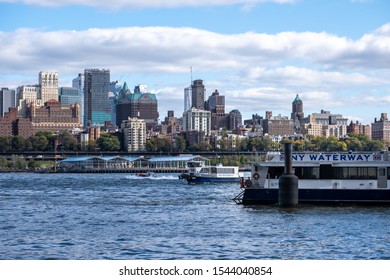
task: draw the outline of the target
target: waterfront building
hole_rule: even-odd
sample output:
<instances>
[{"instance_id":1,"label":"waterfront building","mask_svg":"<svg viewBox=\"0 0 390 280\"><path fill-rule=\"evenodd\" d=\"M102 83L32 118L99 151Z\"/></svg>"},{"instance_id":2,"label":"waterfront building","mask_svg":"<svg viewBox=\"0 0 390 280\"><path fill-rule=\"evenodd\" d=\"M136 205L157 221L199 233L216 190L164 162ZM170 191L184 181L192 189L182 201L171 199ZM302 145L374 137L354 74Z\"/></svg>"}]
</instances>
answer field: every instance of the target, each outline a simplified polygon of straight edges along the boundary
<instances>
[{"instance_id":1,"label":"waterfront building","mask_svg":"<svg viewBox=\"0 0 390 280\"><path fill-rule=\"evenodd\" d=\"M177 119L174 115L174 111L168 111L167 116L161 126L161 134L170 136L171 139L173 139L175 135L177 135L181 133L183 129L181 123L180 125Z\"/></svg>"},{"instance_id":2,"label":"waterfront building","mask_svg":"<svg viewBox=\"0 0 390 280\"><path fill-rule=\"evenodd\" d=\"M197 144L201 142L206 140L206 136L204 131L200 131L192 130L194 131L189 131L183 132L184 137L186 141L186 145L189 146L193 146L191 145Z\"/></svg>"},{"instance_id":3,"label":"waterfront building","mask_svg":"<svg viewBox=\"0 0 390 280\"><path fill-rule=\"evenodd\" d=\"M105 69L85 69L84 74L84 126L97 125L103 125L107 121L111 121L111 108L109 102L110 71Z\"/></svg>"},{"instance_id":4,"label":"waterfront building","mask_svg":"<svg viewBox=\"0 0 390 280\"><path fill-rule=\"evenodd\" d=\"M17 88L16 95L16 105L18 110L18 114L22 117L26 117L26 110L27 104L32 103L34 103L38 105L38 106L42 105L39 99L38 100L38 96L40 96L40 91L41 89L39 85L22 85Z\"/></svg>"},{"instance_id":5,"label":"waterfront building","mask_svg":"<svg viewBox=\"0 0 390 280\"><path fill-rule=\"evenodd\" d=\"M57 100L52 99L45 102L44 106L39 107L32 103L28 104L26 110L26 116L31 122L33 135L39 131L50 131L54 132L68 130L81 129L82 125L80 119L80 104L73 104L66 108L62 108Z\"/></svg>"},{"instance_id":6,"label":"waterfront building","mask_svg":"<svg viewBox=\"0 0 390 280\"><path fill-rule=\"evenodd\" d=\"M347 133L347 129L346 125L326 125L321 129L323 129L323 133L325 137L334 136L338 138L344 137Z\"/></svg>"},{"instance_id":7,"label":"waterfront building","mask_svg":"<svg viewBox=\"0 0 390 280\"><path fill-rule=\"evenodd\" d=\"M16 135L16 121L18 118L17 113L17 109L15 108L10 108L9 111L4 113L4 117L3 115L0 119L0 136L12 136Z\"/></svg>"},{"instance_id":8,"label":"waterfront building","mask_svg":"<svg viewBox=\"0 0 390 280\"><path fill-rule=\"evenodd\" d=\"M194 107L191 108L191 109L183 113L183 131L186 132L191 131L195 131L204 132L206 136L210 135L211 127L211 112L209 111L198 109Z\"/></svg>"},{"instance_id":9,"label":"waterfront building","mask_svg":"<svg viewBox=\"0 0 390 280\"><path fill-rule=\"evenodd\" d=\"M324 125L343 125L347 126L348 124L348 118L344 118L341 114L332 114L328 111L321 110L321 112L319 113L315 113L311 114L314 118L316 123ZM304 118L304 122L306 123L310 122L310 114L308 117Z\"/></svg>"},{"instance_id":10,"label":"waterfront building","mask_svg":"<svg viewBox=\"0 0 390 280\"><path fill-rule=\"evenodd\" d=\"M39 71L39 76L40 94L38 95L38 99L41 99L41 104L43 104L49 100L53 100L53 99L58 101L58 85L59 77L57 72L51 72L41 71L40 73Z\"/></svg>"},{"instance_id":11,"label":"waterfront building","mask_svg":"<svg viewBox=\"0 0 390 280\"><path fill-rule=\"evenodd\" d=\"M367 135L371 140L371 126L369 125L364 125L362 124L358 121L355 122L355 124L352 120L349 125L347 127L347 133L351 133L362 134Z\"/></svg>"},{"instance_id":12,"label":"waterfront building","mask_svg":"<svg viewBox=\"0 0 390 280\"><path fill-rule=\"evenodd\" d=\"M100 126L90 126L90 128L89 126L87 130L88 132L88 141L92 141L96 142L100 137L100 135L101 129L100 131Z\"/></svg>"},{"instance_id":13,"label":"waterfront building","mask_svg":"<svg viewBox=\"0 0 390 280\"><path fill-rule=\"evenodd\" d=\"M204 106L205 98L205 87L203 84L203 80L197 79L199 80L194 80L192 85L191 86L191 106L198 109L203 110L205 109L205 104Z\"/></svg>"},{"instance_id":14,"label":"waterfront building","mask_svg":"<svg viewBox=\"0 0 390 280\"><path fill-rule=\"evenodd\" d=\"M129 117L127 120L123 120L121 126L123 133L124 139L123 144L124 142L124 149L127 151L144 151L146 148L146 123L143 119L133 118Z\"/></svg>"},{"instance_id":15,"label":"waterfront building","mask_svg":"<svg viewBox=\"0 0 390 280\"><path fill-rule=\"evenodd\" d=\"M263 133L272 136L281 136L290 135L294 133L294 121L285 116L277 115L279 116L270 117L263 120Z\"/></svg>"},{"instance_id":16,"label":"waterfront building","mask_svg":"<svg viewBox=\"0 0 390 280\"><path fill-rule=\"evenodd\" d=\"M146 87L136 86L133 93L129 90L126 83L125 83L123 87L118 96L116 104L116 123L119 127L123 121L129 118L139 118L144 120L148 129L150 129L157 126L158 119L159 115L158 110L158 103L156 95L151 93L146 92Z\"/></svg>"},{"instance_id":17,"label":"waterfront building","mask_svg":"<svg viewBox=\"0 0 390 280\"><path fill-rule=\"evenodd\" d=\"M314 122L312 122L304 124L303 134L307 134L315 136L323 136L322 124L318 124Z\"/></svg>"},{"instance_id":18,"label":"waterfront building","mask_svg":"<svg viewBox=\"0 0 390 280\"><path fill-rule=\"evenodd\" d=\"M6 88L1 88L0 91L0 117L2 117L8 112L9 108L11 108L15 107L16 95L16 94L15 90L10 89Z\"/></svg>"},{"instance_id":19,"label":"waterfront building","mask_svg":"<svg viewBox=\"0 0 390 280\"><path fill-rule=\"evenodd\" d=\"M30 103L34 103L34 105L39 107L44 105L48 100L59 100L58 93L58 72L50 72L40 71L39 74L39 84L35 85L22 85L17 88L16 97L16 105L18 109L18 114L22 117L26 117L26 108Z\"/></svg>"},{"instance_id":20,"label":"waterfront building","mask_svg":"<svg viewBox=\"0 0 390 280\"><path fill-rule=\"evenodd\" d=\"M387 113L381 113L381 117L378 121L376 117L374 120L374 123L371 124L371 136L372 140L381 140L390 141L390 122L387 117Z\"/></svg>"},{"instance_id":21,"label":"waterfront building","mask_svg":"<svg viewBox=\"0 0 390 280\"><path fill-rule=\"evenodd\" d=\"M33 135L34 135L32 124L29 118L21 118L18 114L17 108L9 108L9 112L4 113L4 117L0 118L0 136L21 136L25 138L27 138Z\"/></svg>"}]
</instances>

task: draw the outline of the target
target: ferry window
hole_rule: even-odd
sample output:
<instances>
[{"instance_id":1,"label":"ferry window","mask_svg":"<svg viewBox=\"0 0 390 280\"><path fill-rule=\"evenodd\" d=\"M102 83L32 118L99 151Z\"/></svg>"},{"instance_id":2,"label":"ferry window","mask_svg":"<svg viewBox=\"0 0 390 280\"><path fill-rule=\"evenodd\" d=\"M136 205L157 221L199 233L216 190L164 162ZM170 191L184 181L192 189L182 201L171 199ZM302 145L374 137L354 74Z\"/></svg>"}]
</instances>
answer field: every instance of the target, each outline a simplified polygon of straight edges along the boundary
<instances>
[{"instance_id":1,"label":"ferry window","mask_svg":"<svg viewBox=\"0 0 390 280\"><path fill-rule=\"evenodd\" d=\"M348 168L338 167L339 168L334 168L334 173L335 179L347 179L349 175L348 170Z\"/></svg>"},{"instance_id":2,"label":"ferry window","mask_svg":"<svg viewBox=\"0 0 390 280\"><path fill-rule=\"evenodd\" d=\"M376 179L377 177L376 172L376 168L374 167L336 167L338 168L334 168L334 175L335 179Z\"/></svg>"},{"instance_id":3,"label":"ferry window","mask_svg":"<svg viewBox=\"0 0 390 280\"><path fill-rule=\"evenodd\" d=\"M377 175L376 168L374 167L370 167L366 169L368 169L368 179L377 179Z\"/></svg>"},{"instance_id":4,"label":"ferry window","mask_svg":"<svg viewBox=\"0 0 390 280\"><path fill-rule=\"evenodd\" d=\"M296 167L295 170L295 175L300 179L319 179L319 168L317 167Z\"/></svg>"},{"instance_id":5,"label":"ferry window","mask_svg":"<svg viewBox=\"0 0 390 280\"><path fill-rule=\"evenodd\" d=\"M328 164L324 164L320 165L320 175L321 179L333 179L333 170L332 165Z\"/></svg>"},{"instance_id":6,"label":"ferry window","mask_svg":"<svg viewBox=\"0 0 390 280\"><path fill-rule=\"evenodd\" d=\"M279 178L284 172L284 167L269 167L268 171L269 175L269 178L274 179Z\"/></svg>"},{"instance_id":7,"label":"ferry window","mask_svg":"<svg viewBox=\"0 0 390 280\"><path fill-rule=\"evenodd\" d=\"M385 168L379 168L379 173L378 171L379 174L377 175L381 176L385 176L386 175L385 172Z\"/></svg>"},{"instance_id":8,"label":"ferry window","mask_svg":"<svg viewBox=\"0 0 390 280\"><path fill-rule=\"evenodd\" d=\"M203 173L210 173L210 168L202 168L200 172Z\"/></svg>"},{"instance_id":9,"label":"ferry window","mask_svg":"<svg viewBox=\"0 0 390 280\"><path fill-rule=\"evenodd\" d=\"M358 177L357 175L358 171L357 173L357 168L355 167L350 167L349 170L349 178L352 179L357 179Z\"/></svg>"}]
</instances>

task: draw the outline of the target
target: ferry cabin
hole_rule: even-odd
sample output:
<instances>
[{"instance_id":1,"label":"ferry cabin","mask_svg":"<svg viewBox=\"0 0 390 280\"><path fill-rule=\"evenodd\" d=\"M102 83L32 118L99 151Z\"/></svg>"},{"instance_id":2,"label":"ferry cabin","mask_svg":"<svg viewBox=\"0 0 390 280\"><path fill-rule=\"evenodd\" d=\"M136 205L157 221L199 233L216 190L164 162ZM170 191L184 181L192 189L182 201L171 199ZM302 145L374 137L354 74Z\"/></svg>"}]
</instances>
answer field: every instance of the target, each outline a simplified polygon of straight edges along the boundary
<instances>
[{"instance_id":1,"label":"ferry cabin","mask_svg":"<svg viewBox=\"0 0 390 280\"><path fill-rule=\"evenodd\" d=\"M387 159L387 154L293 154L293 171L299 180L299 188L350 189L376 189L374 188L384 189L389 188L390 182L390 163ZM278 188L279 182L278 178L284 173L284 155L280 154L273 157L270 161L255 163L252 167L252 180L250 184L252 188Z\"/></svg>"}]
</instances>

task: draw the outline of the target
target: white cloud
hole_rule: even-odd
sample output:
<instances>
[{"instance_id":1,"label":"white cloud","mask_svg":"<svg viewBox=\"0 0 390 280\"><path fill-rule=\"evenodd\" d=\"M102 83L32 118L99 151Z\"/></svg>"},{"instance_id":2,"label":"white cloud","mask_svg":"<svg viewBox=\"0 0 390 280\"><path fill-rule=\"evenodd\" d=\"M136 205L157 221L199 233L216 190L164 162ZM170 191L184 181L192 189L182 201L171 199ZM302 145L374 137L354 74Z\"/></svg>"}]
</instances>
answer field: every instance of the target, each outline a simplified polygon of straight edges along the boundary
<instances>
[{"instance_id":1,"label":"white cloud","mask_svg":"<svg viewBox=\"0 0 390 280\"><path fill-rule=\"evenodd\" d=\"M109 67L116 71L134 72L139 71L154 72L158 71L177 72L187 71L188 67L191 65L202 71L222 71L227 69L238 71L253 68L270 67L293 64L297 61L304 62L316 68L339 69L365 69L372 70L387 69L390 64L390 41L389 28L386 24L373 33L365 35L356 41L324 33L302 32L285 32L276 34L248 33L225 35L191 28L151 27L136 27L105 29L90 29L82 31L70 31L66 30L49 32L29 29L20 29L13 32L0 32L0 40L7 43L0 50L1 61L0 74L24 71L36 71L44 67L63 69L73 71L90 66L101 67ZM284 71L302 71L297 68L285 68Z\"/></svg>"},{"instance_id":2,"label":"white cloud","mask_svg":"<svg viewBox=\"0 0 390 280\"><path fill-rule=\"evenodd\" d=\"M157 88L159 96L159 106L162 116L166 110L183 110L183 87L188 86L189 78L183 78L192 66L199 78L205 79L205 84L210 93L215 89L226 95L227 110L238 109L247 116L266 110L272 110L283 114L291 110L291 103L297 92L305 97L305 108L318 108L319 104L328 107L342 108L347 104L357 104L369 96L373 99L389 105L389 99L381 96L389 95L390 35L390 24L386 24L356 40L325 33L305 32L286 32L271 34L249 32L229 35L191 28L155 27L130 27L106 29L91 29L79 31L65 30L47 32L43 30L29 29L21 29L11 32L0 32L0 41L5 42L0 49L0 76L1 86L12 87L16 81L14 75L23 76L19 85L31 77L31 83L37 82L37 73L42 70L59 71L60 79L68 81L86 68L110 68L113 77L124 75L131 77L137 76L137 81L126 80L131 83L135 82L148 83L141 78L146 76L153 77L156 86L148 85L150 89ZM369 92L361 98L352 100L346 89L354 90L356 95Z\"/></svg>"},{"instance_id":3,"label":"white cloud","mask_svg":"<svg viewBox=\"0 0 390 280\"><path fill-rule=\"evenodd\" d=\"M356 72L350 73L349 72L345 73L337 71L323 71L293 66L286 66L284 67L280 67L269 69L262 67L257 67L246 69L241 78L244 80L251 81L251 83L259 83L276 86L277 85L285 87L326 89L333 88L346 88L368 86L376 86L389 84L389 80L385 78L381 78L376 76L371 77L371 76Z\"/></svg>"},{"instance_id":4,"label":"white cloud","mask_svg":"<svg viewBox=\"0 0 390 280\"><path fill-rule=\"evenodd\" d=\"M243 5L246 7L269 2L280 4L291 4L296 2L299 0L168 0L170 1L162 0L134 0L130 1L124 0L113 0L109 1L101 0L59 0L55 1L49 0L0 0L0 2L11 3L22 3L28 5L45 6L47 7L75 5L95 7L103 7L112 9L129 8L169 8L203 6L211 6L234 5Z\"/></svg>"}]
</instances>

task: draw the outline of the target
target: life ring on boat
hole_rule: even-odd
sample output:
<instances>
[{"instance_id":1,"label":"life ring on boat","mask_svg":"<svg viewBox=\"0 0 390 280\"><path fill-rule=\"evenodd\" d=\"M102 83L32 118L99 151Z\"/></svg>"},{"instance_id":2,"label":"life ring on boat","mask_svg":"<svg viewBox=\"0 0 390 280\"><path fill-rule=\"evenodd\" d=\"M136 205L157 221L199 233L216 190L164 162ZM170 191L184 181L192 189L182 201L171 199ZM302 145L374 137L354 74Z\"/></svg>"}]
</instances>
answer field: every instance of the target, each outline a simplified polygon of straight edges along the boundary
<instances>
[{"instance_id":1,"label":"life ring on boat","mask_svg":"<svg viewBox=\"0 0 390 280\"><path fill-rule=\"evenodd\" d=\"M249 179L248 178L245 182L245 186L246 188L250 188L252 185L252 181Z\"/></svg>"},{"instance_id":2,"label":"life ring on boat","mask_svg":"<svg viewBox=\"0 0 390 280\"><path fill-rule=\"evenodd\" d=\"M256 180L258 180L260 176L259 175L258 173L254 173L253 178Z\"/></svg>"}]
</instances>

